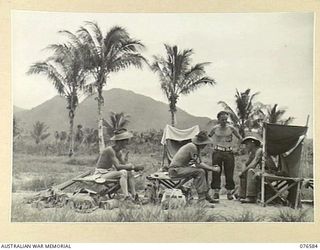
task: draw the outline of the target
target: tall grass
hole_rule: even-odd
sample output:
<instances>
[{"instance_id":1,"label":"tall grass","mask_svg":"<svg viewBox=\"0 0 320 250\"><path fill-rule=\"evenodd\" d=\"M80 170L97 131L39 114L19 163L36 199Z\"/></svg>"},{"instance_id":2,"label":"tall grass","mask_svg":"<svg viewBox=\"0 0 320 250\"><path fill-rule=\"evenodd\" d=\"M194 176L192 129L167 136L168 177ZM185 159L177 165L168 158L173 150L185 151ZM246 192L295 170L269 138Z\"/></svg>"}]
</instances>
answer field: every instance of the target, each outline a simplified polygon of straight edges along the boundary
<instances>
[{"instance_id":1,"label":"tall grass","mask_svg":"<svg viewBox=\"0 0 320 250\"><path fill-rule=\"evenodd\" d=\"M83 213L79 213L66 207L60 208L56 208L36 209L31 207L30 205L14 202L12 205L12 221L15 222L238 222L261 221L261 217L258 217L251 212L245 211L236 216L221 216L219 212L214 209L209 209L204 207L192 206L188 206L184 208L164 210L162 210L159 206L149 205L137 207L123 206L119 208L111 210L102 210L100 209L88 214Z\"/></svg>"},{"instance_id":2,"label":"tall grass","mask_svg":"<svg viewBox=\"0 0 320 250\"><path fill-rule=\"evenodd\" d=\"M166 221L165 215L163 211L159 206L152 206L151 205L147 206L141 207L138 209L124 207L120 207L120 208L117 215L117 221L122 222L162 222Z\"/></svg>"},{"instance_id":3,"label":"tall grass","mask_svg":"<svg viewBox=\"0 0 320 250\"><path fill-rule=\"evenodd\" d=\"M236 209L219 207L215 208L209 208L195 204L176 209L163 210L160 206L150 204L146 205L133 205L123 204L118 208L111 210L98 209L90 213L80 213L68 207L56 208L34 208L32 205L23 203L20 199L14 199L12 203L12 221L15 222L306 222L313 221L313 208L297 210L289 208L280 208L272 207L268 208L260 207L255 207Z\"/></svg>"},{"instance_id":4,"label":"tall grass","mask_svg":"<svg viewBox=\"0 0 320 250\"><path fill-rule=\"evenodd\" d=\"M313 221L313 213L312 213L310 208L296 210L291 208L281 208L279 211L279 213L271 218L273 222L308 222Z\"/></svg>"},{"instance_id":5,"label":"tall grass","mask_svg":"<svg viewBox=\"0 0 320 250\"><path fill-rule=\"evenodd\" d=\"M226 222L230 221L235 222L255 222L268 221L268 217L267 219L266 216L255 214L252 210L244 209L242 211L236 214L227 215L223 215L221 216Z\"/></svg>"},{"instance_id":6,"label":"tall grass","mask_svg":"<svg viewBox=\"0 0 320 250\"><path fill-rule=\"evenodd\" d=\"M131 208L127 208L123 207L119 209L118 217L117 221L124 222L212 222L221 220L219 216L215 214L213 214L212 209L209 209L202 206L195 206L197 205L190 206L174 209L163 210L158 206L151 205L147 205L139 208L140 209Z\"/></svg>"}]
</instances>

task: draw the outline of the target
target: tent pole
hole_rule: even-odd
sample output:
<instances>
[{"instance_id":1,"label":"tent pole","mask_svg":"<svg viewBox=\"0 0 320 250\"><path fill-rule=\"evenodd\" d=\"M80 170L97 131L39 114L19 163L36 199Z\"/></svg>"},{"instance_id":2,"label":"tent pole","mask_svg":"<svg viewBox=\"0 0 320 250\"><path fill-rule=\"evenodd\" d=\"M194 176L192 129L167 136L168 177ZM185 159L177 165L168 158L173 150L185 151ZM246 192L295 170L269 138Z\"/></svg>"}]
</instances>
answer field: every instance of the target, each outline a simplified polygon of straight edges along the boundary
<instances>
[{"instance_id":1,"label":"tent pole","mask_svg":"<svg viewBox=\"0 0 320 250\"><path fill-rule=\"evenodd\" d=\"M165 157L166 149L166 145L164 145L163 148L163 153L162 162L162 166L161 166L163 169L164 165Z\"/></svg>"},{"instance_id":2,"label":"tent pole","mask_svg":"<svg viewBox=\"0 0 320 250\"><path fill-rule=\"evenodd\" d=\"M306 127L308 127L309 119L310 115L307 116Z\"/></svg>"},{"instance_id":3,"label":"tent pole","mask_svg":"<svg viewBox=\"0 0 320 250\"><path fill-rule=\"evenodd\" d=\"M266 125L264 122L263 127L263 151L262 164L262 168L261 185L261 201L263 206L265 206L265 187L264 183L265 179L264 172L265 174L265 168L266 146Z\"/></svg>"}]
</instances>

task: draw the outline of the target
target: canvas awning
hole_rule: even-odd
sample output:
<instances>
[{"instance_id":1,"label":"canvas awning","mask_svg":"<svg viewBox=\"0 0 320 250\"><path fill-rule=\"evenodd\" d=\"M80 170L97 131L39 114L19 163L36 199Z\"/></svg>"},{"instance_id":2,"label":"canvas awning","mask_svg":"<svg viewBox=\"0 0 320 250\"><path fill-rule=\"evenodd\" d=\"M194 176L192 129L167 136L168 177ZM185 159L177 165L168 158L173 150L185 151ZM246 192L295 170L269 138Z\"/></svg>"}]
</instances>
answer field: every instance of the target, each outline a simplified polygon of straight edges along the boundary
<instances>
[{"instance_id":1,"label":"canvas awning","mask_svg":"<svg viewBox=\"0 0 320 250\"><path fill-rule=\"evenodd\" d=\"M291 177L299 177L300 173L300 165L301 159L302 143L305 137L308 128L303 126L293 126L274 124L270 124L266 123L264 126L265 131L266 129L265 136L266 152L270 155L276 156L277 155L279 156L279 160L281 171L285 173Z\"/></svg>"},{"instance_id":2,"label":"canvas awning","mask_svg":"<svg viewBox=\"0 0 320 250\"><path fill-rule=\"evenodd\" d=\"M199 132L200 130L198 125L192 127L187 129L180 129L173 127L167 124L164 130L161 142L161 144L165 145L166 144L166 140L170 140L179 141L189 140L196 136Z\"/></svg>"},{"instance_id":3,"label":"canvas awning","mask_svg":"<svg viewBox=\"0 0 320 250\"><path fill-rule=\"evenodd\" d=\"M278 155L283 154L289 151L295 147L297 147L297 144L299 141L302 142L301 138L306 134L308 128L304 126L293 126L274 124L264 123L264 127L266 135L265 141L266 145L266 150L269 155Z\"/></svg>"}]
</instances>

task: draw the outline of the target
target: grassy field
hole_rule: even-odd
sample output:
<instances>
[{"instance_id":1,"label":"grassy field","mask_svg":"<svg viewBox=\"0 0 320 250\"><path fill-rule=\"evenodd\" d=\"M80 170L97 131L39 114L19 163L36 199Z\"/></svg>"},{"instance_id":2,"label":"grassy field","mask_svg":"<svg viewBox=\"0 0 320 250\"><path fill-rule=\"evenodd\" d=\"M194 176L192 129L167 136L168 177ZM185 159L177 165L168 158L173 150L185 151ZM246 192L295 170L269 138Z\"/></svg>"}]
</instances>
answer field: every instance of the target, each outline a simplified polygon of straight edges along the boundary
<instances>
[{"instance_id":1,"label":"grassy field","mask_svg":"<svg viewBox=\"0 0 320 250\"><path fill-rule=\"evenodd\" d=\"M24 204L24 198L31 194L22 193L24 194L15 193L13 196L12 213L12 222L308 222L313 221L314 212L312 207L306 206L302 209L296 210L290 208L273 206L263 207L253 204L241 204L236 201L229 201L224 199L214 208L207 208L196 205L190 205L186 207L177 209L162 210L160 206L152 205L144 205L132 207L123 205L122 207L111 210L106 210L98 209L91 213L81 213L73 211L66 207L60 208L52 208L38 209L33 207L29 204Z\"/></svg>"},{"instance_id":2,"label":"grassy field","mask_svg":"<svg viewBox=\"0 0 320 250\"><path fill-rule=\"evenodd\" d=\"M97 158L97 154L85 154L79 151L75 158L71 159L64 155L54 154L38 154L35 152L32 154L21 152L17 153L15 152L13 156L12 185L12 209L11 213L13 222L41 221L48 222L81 222L129 222L133 221L138 222L229 222L243 222L260 221L271 222L275 221L284 222L296 222L313 221L313 207L304 205L302 209L296 210L280 206L273 206L263 207L253 204L241 204L237 201L228 201L222 194L222 200L214 209L210 209L194 205L190 205L182 209L162 210L159 206L151 205L147 205L132 207L125 206L112 210L105 210L99 209L91 213L84 214L76 212L66 207L60 208L53 208L39 209L34 207L30 204L26 204L25 198L39 191L69 180L82 173L94 168ZM145 176L156 171L161 166L162 158L162 151L160 147L153 146L131 150L130 161L136 164L143 165L145 168L143 175L137 178L137 189L140 194L143 194L145 183ZM246 156L236 156L236 160L235 177L241 169L246 159ZM311 199L313 195L311 190L303 190L302 199ZM204 161L210 162L208 150L203 154ZM68 188L68 192L76 191L77 185L72 188ZM312 169L312 159L306 167ZM235 178L236 184L238 183L238 178ZM313 176L312 172L307 175ZM222 190L223 195L226 190Z\"/></svg>"}]
</instances>

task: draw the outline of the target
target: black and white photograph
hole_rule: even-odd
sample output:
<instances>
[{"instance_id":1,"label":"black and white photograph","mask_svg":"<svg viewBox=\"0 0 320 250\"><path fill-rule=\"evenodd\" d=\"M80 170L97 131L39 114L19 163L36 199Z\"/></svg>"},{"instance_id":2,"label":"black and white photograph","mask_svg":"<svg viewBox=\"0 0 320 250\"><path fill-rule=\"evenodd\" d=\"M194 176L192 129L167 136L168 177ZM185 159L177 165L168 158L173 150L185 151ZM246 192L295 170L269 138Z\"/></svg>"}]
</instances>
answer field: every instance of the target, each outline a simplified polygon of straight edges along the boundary
<instances>
[{"instance_id":1,"label":"black and white photograph","mask_svg":"<svg viewBox=\"0 0 320 250\"><path fill-rule=\"evenodd\" d=\"M12 153L11 204L11 222L71 223L114 222L174 223L179 222L202 223L280 223L287 222L314 223L314 109L314 12L188 13L96 13L11 10Z\"/></svg>"}]
</instances>

